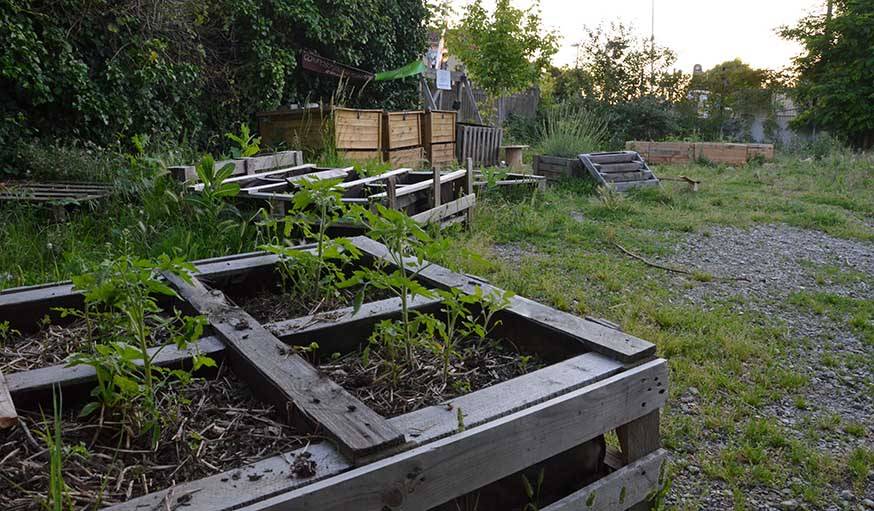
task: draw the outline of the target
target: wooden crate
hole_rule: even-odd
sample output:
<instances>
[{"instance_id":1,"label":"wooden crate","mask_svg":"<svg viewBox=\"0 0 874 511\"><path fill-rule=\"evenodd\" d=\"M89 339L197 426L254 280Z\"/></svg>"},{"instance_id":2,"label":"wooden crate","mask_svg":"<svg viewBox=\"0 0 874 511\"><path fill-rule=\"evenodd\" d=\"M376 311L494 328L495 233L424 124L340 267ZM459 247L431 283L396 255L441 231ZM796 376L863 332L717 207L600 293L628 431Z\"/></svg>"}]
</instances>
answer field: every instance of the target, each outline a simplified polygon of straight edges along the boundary
<instances>
[{"instance_id":1,"label":"wooden crate","mask_svg":"<svg viewBox=\"0 0 874 511\"><path fill-rule=\"evenodd\" d=\"M421 168L425 167L425 155L423 147L413 147L411 148L397 149L384 152L384 161L389 163L392 168L410 167L411 168Z\"/></svg>"},{"instance_id":2,"label":"wooden crate","mask_svg":"<svg viewBox=\"0 0 874 511\"><path fill-rule=\"evenodd\" d=\"M481 495L481 509L501 509L509 487L525 502L518 473L535 479L540 467L549 467L546 480L561 479L567 484L545 504L550 511L581 509L625 509L643 501L661 486L666 452L659 447L659 411L668 397L668 369L665 360L655 357L655 346L621 331L607 321L581 318L515 295L507 308L497 313L496 337L537 354L550 365L504 382L392 418L383 418L285 346L306 345L317 338L324 353L343 352L365 344L375 322L399 316L400 298L392 298L302 318L288 318L264 325L224 296L240 283L258 290L274 284L277 255L252 253L196 262L197 273L192 284L168 276L186 307L206 315L213 334L197 342L199 351L224 360L256 395L290 414L284 419L314 430L330 439L198 480L183 482L107 508L116 511L135 511L183 505L190 511L317 509L321 511L341 510L430 509L471 493ZM85 402L73 400L71 389L86 389L97 380L94 371L86 367L56 366L6 375L5 389L16 408L33 410L49 406L53 387L63 389L65 410L73 410ZM0 321L10 321L11 328L30 329L55 306L80 307L83 300L68 283L0 291ZM409 262L407 270L425 287L487 293L501 292L490 284L434 264ZM349 240L368 259L391 260L385 247L367 237L358 237ZM165 348L155 363L169 366L187 363L194 352ZM303 455L315 463L313 475L290 476L290 463ZM412 310L436 311L440 306L438 300L420 297L409 300ZM615 429L621 449L606 447L604 434ZM13 406L4 406L6 415L15 415Z\"/></svg>"},{"instance_id":3,"label":"wooden crate","mask_svg":"<svg viewBox=\"0 0 874 511\"><path fill-rule=\"evenodd\" d=\"M386 151L404 148L408 148L422 145L422 122L424 114L422 111L406 111L402 112L387 112L383 114L383 140L382 149Z\"/></svg>"},{"instance_id":4,"label":"wooden crate","mask_svg":"<svg viewBox=\"0 0 874 511\"><path fill-rule=\"evenodd\" d=\"M503 130L499 128L458 123L457 128L457 154L459 161L465 162L471 157L475 166L496 166L499 162L499 151L502 144Z\"/></svg>"},{"instance_id":5,"label":"wooden crate","mask_svg":"<svg viewBox=\"0 0 874 511\"><path fill-rule=\"evenodd\" d=\"M426 147L426 157L428 161L433 168L443 168L457 166L456 153L456 143L441 143L439 144L431 144Z\"/></svg>"},{"instance_id":6,"label":"wooden crate","mask_svg":"<svg viewBox=\"0 0 874 511\"><path fill-rule=\"evenodd\" d=\"M586 174L584 167L578 158L567 158L543 155L535 155L533 160L532 167L534 174L546 177L550 181L557 181L566 178L571 178L584 177Z\"/></svg>"},{"instance_id":7,"label":"wooden crate","mask_svg":"<svg viewBox=\"0 0 874 511\"><path fill-rule=\"evenodd\" d=\"M451 111L434 110L426 112L423 123L423 143L427 146L431 144L456 143L456 126L457 112Z\"/></svg>"},{"instance_id":8,"label":"wooden crate","mask_svg":"<svg viewBox=\"0 0 874 511\"><path fill-rule=\"evenodd\" d=\"M357 150L380 150L382 142L382 110L369 110L338 108L331 109L309 108L296 110L284 110L257 114L260 135L264 144L271 145L284 144L291 147L299 147L309 151L317 151L323 148L326 136L331 137L333 144L337 149Z\"/></svg>"}]
</instances>

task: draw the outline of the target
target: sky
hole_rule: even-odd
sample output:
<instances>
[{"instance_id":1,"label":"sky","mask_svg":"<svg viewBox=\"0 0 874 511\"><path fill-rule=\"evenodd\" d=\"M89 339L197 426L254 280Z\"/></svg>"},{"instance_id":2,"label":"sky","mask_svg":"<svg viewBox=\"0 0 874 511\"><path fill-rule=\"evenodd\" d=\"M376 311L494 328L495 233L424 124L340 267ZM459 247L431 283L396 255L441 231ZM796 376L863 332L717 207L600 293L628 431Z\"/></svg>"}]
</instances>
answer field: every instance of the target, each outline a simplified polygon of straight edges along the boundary
<instances>
[{"instance_id":1,"label":"sky","mask_svg":"<svg viewBox=\"0 0 874 511\"><path fill-rule=\"evenodd\" d=\"M595 27L599 24L617 21L633 25L646 38L650 36L652 2L655 2L655 38L658 45L667 46L676 52L678 59L675 67L689 74L695 64L701 64L705 70L721 62L738 58L757 68L781 69L790 65L790 59L799 53L800 46L782 39L774 31L782 25L792 25L807 13L824 11L825 0L541 0L540 4L544 25L559 32L562 37L561 48L553 60L556 65L573 65L577 49L570 45L584 38L584 27ZM511 0L516 7L525 8L531 6L532 0ZM468 0L453 0L458 8L468 4ZM484 0L484 4L490 9L494 6L494 0Z\"/></svg>"}]
</instances>

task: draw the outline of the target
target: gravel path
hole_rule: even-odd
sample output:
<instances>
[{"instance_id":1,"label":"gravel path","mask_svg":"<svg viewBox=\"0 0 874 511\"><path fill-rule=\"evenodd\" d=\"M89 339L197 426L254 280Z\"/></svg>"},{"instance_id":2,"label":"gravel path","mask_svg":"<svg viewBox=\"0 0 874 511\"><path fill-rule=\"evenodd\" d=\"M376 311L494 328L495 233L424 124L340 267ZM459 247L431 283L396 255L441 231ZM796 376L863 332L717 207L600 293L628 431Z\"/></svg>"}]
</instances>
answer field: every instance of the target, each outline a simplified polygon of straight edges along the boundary
<instances>
[{"instance_id":1,"label":"gravel path","mask_svg":"<svg viewBox=\"0 0 874 511\"><path fill-rule=\"evenodd\" d=\"M860 438L846 433L839 426L831 431L821 431L816 448L822 452L844 456L861 444L874 449L874 401L872 397L874 346L865 343L848 325L848 318L834 318L790 302L790 296L798 292L823 293L854 299L871 299L874 295L874 246L863 242L834 238L823 233L779 225L761 225L745 230L728 227L712 227L706 232L690 236L676 246L674 253L662 262L705 271L716 277L744 277L749 280L714 280L689 286L690 280L679 276L671 278L675 290L686 300L704 308L731 298L739 313L755 311L785 323L792 345L779 363L785 368L808 375L810 383L799 391L807 405L804 410L798 408L791 397L759 409L762 416L775 418L792 433L801 437L810 423L839 416L842 424L862 424L867 432ZM733 509L731 494L722 483L702 480L699 467L693 465L678 473L668 502L676 504L695 502L707 509ZM867 510L874 496L874 475L872 471L863 495L856 495L849 486L831 488L827 510ZM755 489L746 494L749 509L807 509L801 501L791 498L792 491L787 488L781 490ZM679 413L694 413L694 407L676 407ZM821 364L824 357L838 361L830 367ZM720 446L705 446L705 450L718 453ZM694 401L694 396L682 396L681 401ZM790 481L795 485L803 485L804 481Z\"/></svg>"}]
</instances>

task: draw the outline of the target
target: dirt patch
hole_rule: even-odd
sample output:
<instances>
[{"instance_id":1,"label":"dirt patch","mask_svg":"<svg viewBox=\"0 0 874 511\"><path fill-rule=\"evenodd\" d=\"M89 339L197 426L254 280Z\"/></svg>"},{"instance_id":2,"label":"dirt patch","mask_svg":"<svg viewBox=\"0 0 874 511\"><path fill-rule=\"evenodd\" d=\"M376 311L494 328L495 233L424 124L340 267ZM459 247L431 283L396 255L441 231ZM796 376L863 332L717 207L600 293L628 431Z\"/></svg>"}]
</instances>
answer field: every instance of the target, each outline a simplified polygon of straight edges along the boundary
<instances>
[{"instance_id":1,"label":"dirt patch","mask_svg":"<svg viewBox=\"0 0 874 511\"><path fill-rule=\"evenodd\" d=\"M387 417L393 417L442 402L513 378L542 367L543 363L535 356L524 356L508 343L487 340L480 343L472 343L460 351L449 366L448 377L444 378L442 359L432 351L421 347L414 350L413 363L402 360L394 374L391 369L392 363L377 351L370 352L368 362L364 365L361 353L350 353L336 360L321 365L320 369L378 413Z\"/></svg>"}]
</instances>

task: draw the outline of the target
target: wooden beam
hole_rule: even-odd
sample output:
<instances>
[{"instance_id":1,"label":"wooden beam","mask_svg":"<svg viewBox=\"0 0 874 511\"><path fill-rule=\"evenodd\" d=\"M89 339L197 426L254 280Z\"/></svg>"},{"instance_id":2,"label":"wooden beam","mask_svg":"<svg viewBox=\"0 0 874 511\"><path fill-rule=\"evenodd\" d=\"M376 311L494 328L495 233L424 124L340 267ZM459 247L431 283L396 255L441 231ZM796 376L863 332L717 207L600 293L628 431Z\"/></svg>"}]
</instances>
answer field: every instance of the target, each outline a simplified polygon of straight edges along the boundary
<instances>
[{"instance_id":1,"label":"wooden beam","mask_svg":"<svg viewBox=\"0 0 874 511\"><path fill-rule=\"evenodd\" d=\"M243 377L254 391L286 412L290 421L302 427L307 425L325 429L338 444L342 452L353 460L403 442L405 437L381 417L298 355L290 351L284 344L241 308L230 305L220 291L207 289L196 279L190 284L171 274L166 274L165 278L197 313L206 315L217 336L224 341L229 351L228 355L237 373Z\"/></svg>"},{"instance_id":2,"label":"wooden beam","mask_svg":"<svg viewBox=\"0 0 874 511\"><path fill-rule=\"evenodd\" d=\"M660 411L656 409L649 413L617 428L616 432L620 443L622 460L627 464L643 458L661 447L660 436ZM648 511L652 508L646 501L627 508L631 511ZM666 393L667 381L655 380L654 387Z\"/></svg>"},{"instance_id":3,"label":"wooden beam","mask_svg":"<svg viewBox=\"0 0 874 511\"><path fill-rule=\"evenodd\" d=\"M352 169L352 168L333 169L286 177L282 182L257 185L240 189L240 193L249 193L294 185L305 180L317 180L328 179L345 178Z\"/></svg>"},{"instance_id":4,"label":"wooden beam","mask_svg":"<svg viewBox=\"0 0 874 511\"><path fill-rule=\"evenodd\" d=\"M550 457L551 452L562 452L640 415L642 408L638 397L649 398L646 383L656 375L667 375L665 360L657 360L532 406L527 400L540 390L530 385L524 393L509 393L507 402L495 402L494 415L483 424L458 432L457 412L436 415L415 435L408 436L413 449L351 471L353 467L327 443L316 444L285 454L258 461L244 467L166 489L110 507L107 511L138 511L157 508L179 496L186 496L186 509L190 511L209 511L239 509L271 497L276 500L263 502L271 509L328 509L383 510L381 496L397 496L395 490L428 491L435 486L447 493L421 503L406 502L391 509L425 509L485 485L484 479L495 480ZM305 451L315 463L316 473L309 477L289 477L289 464ZM351 484L357 476L366 476L368 482L358 487L371 494L359 503L353 494L338 486L333 490L333 483ZM318 502L309 507L301 500L311 489L323 497L341 500L326 508ZM399 428L416 427L416 419L407 414L388 420ZM662 406L665 395L655 395L647 402L647 406ZM466 421L477 422L476 410L462 410ZM476 471L477 480L471 483L467 479L471 471ZM425 478L424 482L406 476L413 473ZM538 375L534 381L548 382L549 378ZM517 448L522 444L534 446L530 451ZM422 457L434 453L428 461Z\"/></svg>"},{"instance_id":5,"label":"wooden beam","mask_svg":"<svg viewBox=\"0 0 874 511\"><path fill-rule=\"evenodd\" d=\"M514 296L506 312L573 338L584 345L587 349L617 358L626 363L644 360L655 355L655 345L636 337L552 308L521 296ZM482 287L485 293L500 293L504 291L487 283L475 281L439 265L428 263L422 268L417 266L413 259L406 264L413 271L418 271L419 278L429 285L440 287L445 289L455 287L470 293L474 292L476 287ZM365 254L391 262L386 249L382 244L363 236L358 236L350 240Z\"/></svg>"},{"instance_id":6,"label":"wooden beam","mask_svg":"<svg viewBox=\"0 0 874 511\"><path fill-rule=\"evenodd\" d=\"M654 360L623 373L508 416L394 456L256 503L243 509L247 511L274 511L298 509L379 511L388 508L423 511L549 458L602 434L604 430L637 417L653 407L661 406L666 398L648 389L653 377L667 378L667 366L665 360Z\"/></svg>"},{"instance_id":7,"label":"wooden beam","mask_svg":"<svg viewBox=\"0 0 874 511\"><path fill-rule=\"evenodd\" d=\"M5 429L17 424L17 414L10 392L8 388L6 379L0 370L0 429Z\"/></svg>"},{"instance_id":8,"label":"wooden beam","mask_svg":"<svg viewBox=\"0 0 874 511\"><path fill-rule=\"evenodd\" d=\"M601 511L623 511L636 504L645 502L652 493L662 487L664 483L662 478L663 466L667 461L667 451L660 449L600 479L578 491L542 509L542 511L577 511L589 509Z\"/></svg>"},{"instance_id":9,"label":"wooden beam","mask_svg":"<svg viewBox=\"0 0 874 511\"><path fill-rule=\"evenodd\" d=\"M314 164L306 164L297 166L283 168L261 173L248 175L245 174L229 178L223 181L223 183L232 183L257 179L269 176L284 174L291 172L307 169L316 167ZM204 187L204 183L197 183L191 187L196 191L202 191Z\"/></svg>"},{"instance_id":10,"label":"wooden beam","mask_svg":"<svg viewBox=\"0 0 874 511\"><path fill-rule=\"evenodd\" d=\"M433 183L432 187L433 207L438 208L441 204L441 171L437 168L433 168Z\"/></svg>"},{"instance_id":11,"label":"wooden beam","mask_svg":"<svg viewBox=\"0 0 874 511\"><path fill-rule=\"evenodd\" d=\"M396 176L392 176L387 179L385 197L387 201L387 206L391 209L397 209L397 201L396 180ZM375 196L380 196L383 194L376 194L376 195L370 197L371 201Z\"/></svg>"},{"instance_id":12,"label":"wooden beam","mask_svg":"<svg viewBox=\"0 0 874 511\"><path fill-rule=\"evenodd\" d=\"M466 210L474 206L476 202L476 198L475 194L471 194L441 205L414 215L411 218L420 224L424 224L435 223L444 220L445 218Z\"/></svg>"}]
</instances>

